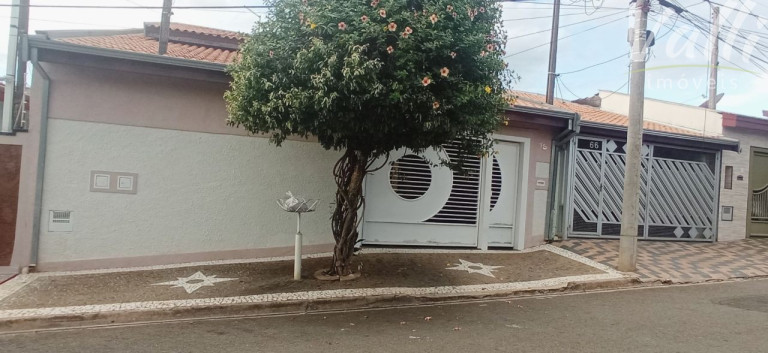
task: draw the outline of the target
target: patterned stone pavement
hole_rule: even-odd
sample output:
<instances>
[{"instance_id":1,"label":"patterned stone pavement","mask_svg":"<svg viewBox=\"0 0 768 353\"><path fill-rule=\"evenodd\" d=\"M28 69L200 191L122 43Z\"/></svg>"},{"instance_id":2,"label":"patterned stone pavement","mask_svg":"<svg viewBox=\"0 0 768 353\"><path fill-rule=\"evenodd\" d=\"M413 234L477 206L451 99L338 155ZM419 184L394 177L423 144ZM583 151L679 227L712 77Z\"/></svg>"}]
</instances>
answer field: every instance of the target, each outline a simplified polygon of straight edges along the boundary
<instances>
[{"instance_id":1,"label":"patterned stone pavement","mask_svg":"<svg viewBox=\"0 0 768 353\"><path fill-rule=\"evenodd\" d=\"M638 242L638 268L636 272L644 282L657 280L681 283L768 276L768 239L748 239L734 242L710 243L643 241ZM588 239L569 239L556 245L608 266L615 267L617 263L619 242L616 240Z\"/></svg>"}]
</instances>

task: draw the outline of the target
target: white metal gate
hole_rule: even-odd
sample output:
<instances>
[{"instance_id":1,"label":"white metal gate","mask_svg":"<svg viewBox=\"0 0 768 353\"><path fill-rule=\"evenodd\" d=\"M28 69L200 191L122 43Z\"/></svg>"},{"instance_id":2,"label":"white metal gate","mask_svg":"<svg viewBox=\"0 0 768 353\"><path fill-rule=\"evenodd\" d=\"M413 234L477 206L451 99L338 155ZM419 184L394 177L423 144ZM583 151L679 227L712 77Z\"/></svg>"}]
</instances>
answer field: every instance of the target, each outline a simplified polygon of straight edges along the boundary
<instances>
[{"instance_id":1,"label":"white metal gate","mask_svg":"<svg viewBox=\"0 0 768 353\"><path fill-rule=\"evenodd\" d=\"M719 156L714 152L686 150L645 144L642 148L641 189L639 215L639 236L648 239L672 239L702 241L713 241L715 236L717 205L718 201L717 188ZM620 234L624 174L626 159L623 142L617 140L579 137L574 148L570 221L570 235L577 237L614 237Z\"/></svg>"},{"instance_id":2,"label":"white metal gate","mask_svg":"<svg viewBox=\"0 0 768 353\"><path fill-rule=\"evenodd\" d=\"M392 163L366 177L365 186L366 203L362 234L365 244L477 247L479 233L484 231L491 246L510 246L514 245L515 222L519 185L519 169L520 149L517 143L498 141L494 148L496 153L487 159L465 156L464 173L454 172L443 166L439 166L440 155L454 160L459 157L456 148L450 145L445 146L444 151L429 150L419 156L404 150L395 151L389 155Z\"/></svg>"}]
</instances>

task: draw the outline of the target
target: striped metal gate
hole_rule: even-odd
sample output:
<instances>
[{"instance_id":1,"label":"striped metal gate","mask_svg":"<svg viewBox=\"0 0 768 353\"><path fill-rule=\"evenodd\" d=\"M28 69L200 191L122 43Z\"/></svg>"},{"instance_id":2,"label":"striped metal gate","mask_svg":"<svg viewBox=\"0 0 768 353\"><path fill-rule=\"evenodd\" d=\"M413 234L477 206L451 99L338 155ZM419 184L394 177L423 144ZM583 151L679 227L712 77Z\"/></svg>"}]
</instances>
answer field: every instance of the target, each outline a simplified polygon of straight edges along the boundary
<instances>
[{"instance_id":1,"label":"striped metal gate","mask_svg":"<svg viewBox=\"0 0 768 353\"><path fill-rule=\"evenodd\" d=\"M439 150L430 149L421 154L415 154L406 150L398 150L390 153L390 161L383 168L368 175L365 182L366 203L362 232L365 244L464 247L481 247L485 245L497 247L513 247L515 242L516 219L520 181L520 144L506 141L497 141L494 147L495 153L487 158L464 156L464 172L453 171L439 164L442 158L456 161L460 158L457 146L448 144ZM481 234L487 244L480 243Z\"/></svg>"},{"instance_id":2,"label":"striped metal gate","mask_svg":"<svg viewBox=\"0 0 768 353\"><path fill-rule=\"evenodd\" d=\"M714 152L690 150L647 144L642 146L641 186L638 236L647 239L710 241L715 239L718 196L718 175L719 155ZM620 233L624 175L626 160L623 141L609 139L580 137L576 140L573 150L573 171L571 179L571 189L569 223L569 235L575 237L617 237Z\"/></svg>"}]
</instances>

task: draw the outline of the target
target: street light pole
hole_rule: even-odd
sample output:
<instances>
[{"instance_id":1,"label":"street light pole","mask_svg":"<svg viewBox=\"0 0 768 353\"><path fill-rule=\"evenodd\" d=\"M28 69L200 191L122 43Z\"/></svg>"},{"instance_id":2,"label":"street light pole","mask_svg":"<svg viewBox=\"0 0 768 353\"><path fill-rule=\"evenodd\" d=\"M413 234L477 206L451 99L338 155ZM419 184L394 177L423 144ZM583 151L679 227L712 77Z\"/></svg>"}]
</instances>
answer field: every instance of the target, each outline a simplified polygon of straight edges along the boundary
<instances>
[{"instance_id":1,"label":"street light pole","mask_svg":"<svg viewBox=\"0 0 768 353\"><path fill-rule=\"evenodd\" d=\"M636 270L637 252L637 241L639 217L639 197L640 193L642 136L643 128L645 74L647 46L647 20L650 7L649 0L636 0L634 31L632 45L629 114L629 121L627 133L626 156L626 166L624 182L618 267L619 271L631 272Z\"/></svg>"}]
</instances>

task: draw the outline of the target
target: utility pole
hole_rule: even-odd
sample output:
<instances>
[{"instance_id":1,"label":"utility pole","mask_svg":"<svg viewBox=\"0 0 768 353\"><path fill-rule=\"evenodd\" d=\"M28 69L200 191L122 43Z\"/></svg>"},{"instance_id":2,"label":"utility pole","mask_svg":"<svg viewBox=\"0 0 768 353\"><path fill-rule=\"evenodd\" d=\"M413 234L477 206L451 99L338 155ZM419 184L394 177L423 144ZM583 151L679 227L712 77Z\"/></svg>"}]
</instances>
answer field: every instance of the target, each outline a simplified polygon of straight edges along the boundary
<instances>
[{"instance_id":1,"label":"utility pole","mask_svg":"<svg viewBox=\"0 0 768 353\"><path fill-rule=\"evenodd\" d=\"M710 36L711 48L710 71L709 89L708 108L713 110L716 109L718 99L717 98L718 75L719 59L719 34L720 28L719 21L720 7L713 7L712 14L713 21Z\"/></svg>"},{"instance_id":2,"label":"utility pole","mask_svg":"<svg viewBox=\"0 0 768 353\"><path fill-rule=\"evenodd\" d=\"M18 32L20 8L20 0L13 0L11 6L11 12L6 71L4 101L2 115L2 119L0 123L0 133L4 133L13 134L13 111L16 81L16 72L18 53Z\"/></svg>"},{"instance_id":3,"label":"utility pole","mask_svg":"<svg viewBox=\"0 0 768 353\"><path fill-rule=\"evenodd\" d=\"M170 29L170 20L172 9L172 0L164 0L163 5L161 21L159 32L159 43L158 54L162 55L166 54L169 39Z\"/></svg>"},{"instance_id":4,"label":"utility pole","mask_svg":"<svg viewBox=\"0 0 768 353\"><path fill-rule=\"evenodd\" d=\"M618 267L619 271L630 272L636 270L637 250L637 240L639 213L639 204L641 169L641 153L645 94L644 94L647 47L647 27L648 13L650 9L650 0L635 0L634 31L632 45L629 114L629 124L627 132L626 155L626 167L624 179L624 183Z\"/></svg>"},{"instance_id":5,"label":"utility pole","mask_svg":"<svg viewBox=\"0 0 768 353\"><path fill-rule=\"evenodd\" d=\"M554 97L556 74L557 52L558 48L559 28L559 24L561 0L554 0L554 5L551 35L550 50L547 85L546 96L546 103L550 104L554 104Z\"/></svg>"},{"instance_id":6,"label":"utility pole","mask_svg":"<svg viewBox=\"0 0 768 353\"><path fill-rule=\"evenodd\" d=\"M17 61L16 82L13 105L14 107L14 117L21 118L25 108L26 99L25 99L27 64L27 54L22 54L26 48L22 46L23 47L17 48ZM26 39L28 34L29 22L29 8L30 0L20 0L18 31L18 43L26 43ZM21 127L14 124L13 128L15 129Z\"/></svg>"}]
</instances>

